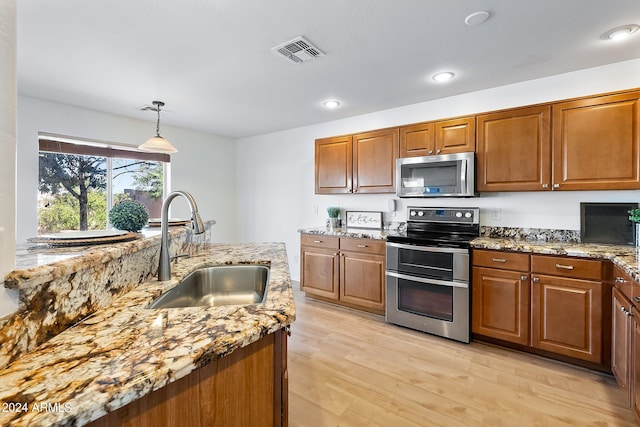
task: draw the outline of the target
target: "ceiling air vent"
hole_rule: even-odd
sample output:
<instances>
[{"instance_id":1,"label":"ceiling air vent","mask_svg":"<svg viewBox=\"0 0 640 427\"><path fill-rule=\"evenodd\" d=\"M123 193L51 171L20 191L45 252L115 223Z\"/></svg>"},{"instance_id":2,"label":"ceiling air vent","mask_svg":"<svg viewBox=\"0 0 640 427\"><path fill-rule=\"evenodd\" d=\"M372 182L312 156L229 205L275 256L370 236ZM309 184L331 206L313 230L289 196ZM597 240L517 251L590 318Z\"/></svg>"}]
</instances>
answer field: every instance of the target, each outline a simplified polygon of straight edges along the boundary
<instances>
[{"instance_id":1,"label":"ceiling air vent","mask_svg":"<svg viewBox=\"0 0 640 427\"><path fill-rule=\"evenodd\" d=\"M291 62L298 63L302 63L323 55L325 54L301 36L294 39L272 48L271 50L275 53L281 55Z\"/></svg>"}]
</instances>

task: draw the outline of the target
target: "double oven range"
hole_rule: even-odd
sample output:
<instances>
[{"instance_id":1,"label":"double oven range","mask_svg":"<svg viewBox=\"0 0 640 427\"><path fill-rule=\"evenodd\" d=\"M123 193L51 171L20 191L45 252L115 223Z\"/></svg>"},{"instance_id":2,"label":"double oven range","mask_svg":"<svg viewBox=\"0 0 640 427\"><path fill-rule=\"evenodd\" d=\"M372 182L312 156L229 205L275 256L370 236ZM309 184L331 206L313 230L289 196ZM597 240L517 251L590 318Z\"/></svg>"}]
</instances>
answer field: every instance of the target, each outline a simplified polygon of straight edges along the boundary
<instances>
[{"instance_id":1,"label":"double oven range","mask_svg":"<svg viewBox=\"0 0 640 427\"><path fill-rule=\"evenodd\" d=\"M388 322L467 343L470 339L470 241L480 236L479 208L440 208L408 207L408 216L406 232L387 235L386 251L387 256L386 279L386 318Z\"/></svg>"}]
</instances>

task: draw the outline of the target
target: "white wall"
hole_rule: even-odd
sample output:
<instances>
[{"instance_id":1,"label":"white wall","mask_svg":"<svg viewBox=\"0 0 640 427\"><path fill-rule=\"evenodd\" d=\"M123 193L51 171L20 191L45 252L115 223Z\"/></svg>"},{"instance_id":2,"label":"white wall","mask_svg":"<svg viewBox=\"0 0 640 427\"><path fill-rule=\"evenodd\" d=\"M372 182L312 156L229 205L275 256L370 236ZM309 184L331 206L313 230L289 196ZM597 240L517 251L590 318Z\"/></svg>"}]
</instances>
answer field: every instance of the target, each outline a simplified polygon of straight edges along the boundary
<instances>
[{"instance_id":1,"label":"white wall","mask_svg":"<svg viewBox=\"0 0 640 427\"><path fill-rule=\"evenodd\" d=\"M3 0L0 4L0 154L0 290L0 317L16 309L18 302L17 292L7 289L2 286L4 275L13 269L15 261L15 249L16 211L14 202L16 195L16 101L17 96L16 65L16 0Z\"/></svg>"},{"instance_id":2,"label":"white wall","mask_svg":"<svg viewBox=\"0 0 640 427\"><path fill-rule=\"evenodd\" d=\"M640 87L640 59L619 63L490 89L295 129L238 140L237 154L238 222L238 237L240 241L284 241L287 245L292 278L299 279L299 236L296 229L324 225L328 206L339 206L346 210L387 210L387 201L394 195L314 195L314 139L374 129L513 107L594 94ZM579 202L584 201L639 201L640 195L637 191L601 191L597 192L543 192L487 193L472 199L404 199L399 202L400 210L396 216L385 215L385 220L405 220L407 205L436 206L477 206L481 208L481 225L565 229L579 229ZM490 220L488 209L501 208L501 220Z\"/></svg>"},{"instance_id":3,"label":"white wall","mask_svg":"<svg viewBox=\"0 0 640 427\"><path fill-rule=\"evenodd\" d=\"M18 96L17 167L18 184L17 208L18 212L17 231L17 241L22 242L37 234L38 156L38 131L131 145L139 145L155 133L155 116L150 116L150 121L138 120L23 96ZM162 133L179 151L171 156L171 171L172 189L189 191L195 198L203 219L214 219L218 222L213 229L213 240L227 242L236 241L235 187L235 143L232 139L184 129L167 126L161 124ZM187 202L176 199L172 204L172 217L190 217Z\"/></svg>"}]
</instances>

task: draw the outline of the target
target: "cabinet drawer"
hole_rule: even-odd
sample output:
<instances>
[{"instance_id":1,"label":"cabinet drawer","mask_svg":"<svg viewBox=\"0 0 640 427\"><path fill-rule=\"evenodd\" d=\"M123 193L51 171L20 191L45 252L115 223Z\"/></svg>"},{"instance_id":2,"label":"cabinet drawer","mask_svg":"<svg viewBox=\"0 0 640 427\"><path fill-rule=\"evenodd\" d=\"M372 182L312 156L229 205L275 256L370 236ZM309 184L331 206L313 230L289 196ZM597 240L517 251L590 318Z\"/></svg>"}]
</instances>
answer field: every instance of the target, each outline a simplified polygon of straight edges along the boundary
<instances>
[{"instance_id":1,"label":"cabinet drawer","mask_svg":"<svg viewBox=\"0 0 640 427\"><path fill-rule=\"evenodd\" d=\"M589 260L566 257L545 256L533 255L531 258L533 274L534 273L584 279L601 280L602 276L602 261L594 260Z\"/></svg>"},{"instance_id":2,"label":"cabinet drawer","mask_svg":"<svg viewBox=\"0 0 640 427\"><path fill-rule=\"evenodd\" d=\"M346 251L354 251L372 254L385 255L385 248L386 244L384 240L380 240L361 238L340 238L340 249Z\"/></svg>"},{"instance_id":3,"label":"cabinet drawer","mask_svg":"<svg viewBox=\"0 0 640 427\"><path fill-rule=\"evenodd\" d=\"M521 253L495 251L489 250L473 250L473 265L477 266L510 270L523 271L529 271L529 255Z\"/></svg>"},{"instance_id":4,"label":"cabinet drawer","mask_svg":"<svg viewBox=\"0 0 640 427\"><path fill-rule=\"evenodd\" d=\"M624 295L628 300L633 300L633 294L635 281L628 276L622 269L617 266L614 266L614 276L613 278L615 287L619 289ZM640 295L639 293L635 295Z\"/></svg>"},{"instance_id":5,"label":"cabinet drawer","mask_svg":"<svg viewBox=\"0 0 640 427\"><path fill-rule=\"evenodd\" d=\"M310 234L301 234L301 245L306 246L322 247L326 248L337 249L339 248L339 237Z\"/></svg>"}]
</instances>

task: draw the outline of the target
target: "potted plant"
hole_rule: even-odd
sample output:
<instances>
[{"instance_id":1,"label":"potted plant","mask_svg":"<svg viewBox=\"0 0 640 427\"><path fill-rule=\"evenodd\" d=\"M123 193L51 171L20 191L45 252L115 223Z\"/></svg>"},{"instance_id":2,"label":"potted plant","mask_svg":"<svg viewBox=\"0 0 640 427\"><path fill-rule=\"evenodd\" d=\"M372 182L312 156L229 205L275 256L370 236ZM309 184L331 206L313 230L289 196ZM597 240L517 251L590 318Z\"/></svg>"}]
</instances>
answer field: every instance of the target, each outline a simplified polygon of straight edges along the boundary
<instances>
[{"instance_id":1,"label":"potted plant","mask_svg":"<svg viewBox=\"0 0 640 427\"><path fill-rule=\"evenodd\" d=\"M628 210L629 216L629 220L634 223L635 227L635 242L636 246L640 246L640 209L636 208L629 211Z\"/></svg>"},{"instance_id":2,"label":"potted plant","mask_svg":"<svg viewBox=\"0 0 640 427\"><path fill-rule=\"evenodd\" d=\"M338 219L339 221L340 211L341 211L339 207L328 207L327 210L329 218L329 222L331 230L332 229L336 229L338 226Z\"/></svg>"},{"instance_id":3,"label":"potted plant","mask_svg":"<svg viewBox=\"0 0 640 427\"><path fill-rule=\"evenodd\" d=\"M149 218L148 212L145 206L136 201L130 200L123 200L115 205L109 212L109 221L116 229L134 232L140 231L146 224Z\"/></svg>"}]
</instances>

